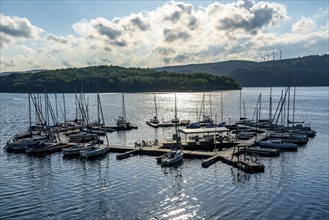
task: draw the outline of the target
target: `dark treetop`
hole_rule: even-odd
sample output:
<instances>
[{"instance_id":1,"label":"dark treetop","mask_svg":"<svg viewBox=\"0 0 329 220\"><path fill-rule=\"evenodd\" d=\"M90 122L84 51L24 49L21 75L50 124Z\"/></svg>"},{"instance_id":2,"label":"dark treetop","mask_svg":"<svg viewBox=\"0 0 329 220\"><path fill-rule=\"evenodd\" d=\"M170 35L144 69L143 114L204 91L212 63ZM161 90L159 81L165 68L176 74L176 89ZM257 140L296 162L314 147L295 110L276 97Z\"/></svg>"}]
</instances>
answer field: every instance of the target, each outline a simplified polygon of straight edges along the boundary
<instances>
[{"instance_id":1,"label":"dark treetop","mask_svg":"<svg viewBox=\"0 0 329 220\"><path fill-rule=\"evenodd\" d=\"M96 92L98 87L100 92L151 92L156 91L160 92L173 91L194 91L213 90L240 89L240 86L232 78L225 76L221 77L205 73L181 74L165 72L158 72L152 69L132 68L127 68L116 66L91 66L93 67L61 69L22 74L16 73L11 74L0 77L0 92L43 92L47 89L47 92L74 92L76 87L78 92L83 84L83 92Z\"/></svg>"}]
</instances>

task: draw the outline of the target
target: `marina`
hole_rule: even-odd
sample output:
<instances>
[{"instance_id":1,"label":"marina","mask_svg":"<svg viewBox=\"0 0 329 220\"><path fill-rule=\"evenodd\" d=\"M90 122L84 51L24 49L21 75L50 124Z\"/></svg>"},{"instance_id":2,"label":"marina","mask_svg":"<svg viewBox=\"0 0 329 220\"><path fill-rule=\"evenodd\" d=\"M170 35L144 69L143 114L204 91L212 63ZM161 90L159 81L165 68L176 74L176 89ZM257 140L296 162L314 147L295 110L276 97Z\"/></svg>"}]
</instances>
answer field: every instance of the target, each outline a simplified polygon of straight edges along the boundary
<instances>
[{"instance_id":1,"label":"marina","mask_svg":"<svg viewBox=\"0 0 329 220\"><path fill-rule=\"evenodd\" d=\"M261 116L261 94L259 95L254 113L256 121L248 121L246 117L238 123L225 127L225 123L217 124L212 118L211 95L210 99L210 116L206 116L204 112L205 106L205 92L202 98L203 118L207 118L201 122L206 124L202 127L189 127L190 120L179 120L177 114L177 97L175 92L174 99L175 103L174 118L166 123L159 122L157 113L156 96L154 92L155 110L156 114L147 124L154 128L165 127L175 127L175 131L172 135L172 140L136 141L134 147L114 145L109 144L108 135L106 129L103 111L100 97L97 92L97 121L91 123L88 107L84 93L75 94L76 118L69 123L65 122L58 124L58 107L59 103L55 94L56 115L47 93L44 96L44 113L41 104L41 96L33 94L28 94L29 123L29 129L21 134L16 134L6 145L4 149L9 152L24 152L30 155L47 154L64 150L62 155L67 156L73 155L88 158L100 156L110 152L121 152L115 157L120 160L136 155L146 155L157 156L157 162L167 166L176 163L184 158L199 158L203 160L200 166L207 167L219 161L237 168L247 173L265 172L265 166L260 162L260 157L275 157L280 155L280 151L297 151L297 145L304 145L309 141L306 133L300 133L299 125L295 134L289 125L292 121L281 112L288 93L290 98L290 89L288 86L282 94L273 118L272 118L272 88L270 92L270 111L268 120L260 120ZM113 130L125 132L138 127L127 121L124 93L122 93L122 112L117 121L117 127L112 127ZM280 125L280 130L273 127L279 127L277 122L281 116L282 123L286 120L290 132L286 131L285 126ZM32 131L47 134L45 140L36 139ZM35 125L32 124L32 111L35 115ZM315 131L308 129L313 132L309 137L314 137ZM241 91L240 93L240 115L241 113ZM65 102L65 97L63 93L63 105ZM289 103L287 112L289 116ZM18 149L12 147L18 145ZM221 92L221 103L223 101ZM223 106L221 105L221 115Z\"/></svg>"},{"instance_id":2,"label":"marina","mask_svg":"<svg viewBox=\"0 0 329 220\"><path fill-rule=\"evenodd\" d=\"M28 156L23 153L12 154L5 151L1 152L2 161L10 164L15 161L20 164L29 163L22 171L29 173L26 169L32 166L42 174L55 175L54 183L71 185L78 181L77 189L81 190L83 185L100 190L104 184L110 186L103 195L127 203L126 197L120 197L114 190L131 193L130 200L136 191L136 196L154 201L153 196L151 200L142 186L147 181L153 184L145 189L154 190L161 199L165 198L156 187L160 187L167 192L182 186L188 196L194 197L185 190L192 189L195 197L205 199L204 194L212 195L215 186L217 192L221 190L220 186L232 187L232 183L240 191L257 202L259 194L253 187L259 186L266 195L268 190L268 178L272 184L279 184L276 179L277 176L286 176L287 179L279 181L287 181L291 178L300 178L290 172L291 169L301 173L315 165L314 160L308 159L309 163L305 164L301 161L296 164L294 161L311 157L324 149L320 142L323 138L323 131L319 130L319 126L315 126L317 133L315 137L310 137L306 145L298 145L298 151L286 151L261 148L254 146L255 142L269 139L267 127L260 128L254 124L233 124L228 113L224 110L224 121L231 121L224 127L209 128L205 127L194 130L180 126L152 128L145 124L145 114L136 114L132 121L137 123L139 129L113 132L106 132L109 139L109 151L97 157L88 159L79 156L73 157L64 156L59 147L57 152L49 151L45 153ZM117 97L118 105L118 111L113 111L104 95L100 94L104 116L104 126L110 125L115 119L120 111L121 94L116 95L106 95L106 97ZM157 157L167 154L174 146L181 146L183 156L182 160L168 167L157 163ZM82 143L68 142L70 134L78 134L81 130L71 127L67 129L60 128L63 132L55 133L56 138L69 145L65 150L76 144L88 146L89 142ZM7 136L3 136L2 147L7 144L3 141L8 140L29 127L29 122L27 119L18 130L6 131ZM180 102L182 95L177 95L177 104L183 109L176 112L179 118L192 118L185 114L188 110L184 102ZM98 99L92 99L96 94L88 94L89 99L89 113L90 121L97 116L97 108L90 107ZM252 132L256 135L249 139L239 139L235 137L239 131ZM304 189L307 179L303 181L296 184L287 183L292 190ZM218 195L223 196L222 202L231 200L237 202L238 197L232 194L226 197L220 191ZM26 113L28 119L27 94L23 94L20 103L25 107ZM211 189L204 189L202 194L197 194L204 180ZM143 94L138 96L139 100L152 99L153 94ZM137 95L131 94L126 97L135 108L139 109L131 98ZM78 191L66 191L67 194L74 198L79 195ZM2 175L11 176L6 170L8 165L1 164L3 169ZM154 215L135 210L135 211L146 218ZM173 189L165 187L171 179L175 185ZM230 95L235 94L235 101L239 98L238 91L226 93ZM197 94L195 103L199 103L203 94ZM131 190L126 191L118 185L118 181L123 186L131 188ZM106 144L106 136L99 136L101 142ZM208 215L217 209L205 208ZM70 113L67 107L68 118L74 118L75 114ZM216 103L216 92L213 96L214 106L221 106ZM249 109L253 108L255 103L251 98ZM74 96L71 100L71 109L74 109ZM99 216L99 214L88 212L88 216ZM238 109L236 104L233 108L226 106L227 110ZM251 183L252 187L248 187L248 192L242 190ZM210 196L211 202L216 200L217 196ZM180 184L179 177L188 182ZM188 202L194 201L186 197L182 200ZM110 212L112 217L121 211ZM56 186L47 190L54 193ZM103 198L95 197L96 201L100 202ZM247 203L240 199L241 203L248 207ZM111 206L115 204L109 201L105 203ZM103 194L99 191L94 193L99 196ZM68 178L68 182L57 178ZM43 194L48 192L41 186ZM60 208L60 203L56 200L56 206ZM109 117L109 111L113 112L113 116ZM96 180L97 186L90 184ZM144 202L148 206L152 208L152 204ZM4 198L7 202L9 197L5 195ZM174 115L174 109L168 115ZM152 108L147 114L152 115ZM264 106L262 114L266 115ZM67 97L66 106L70 101ZM88 179L85 183L81 178ZM159 96L167 96L167 94L160 94ZM84 132L89 132L86 126ZM311 198L316 195L307 195ZM24 116L24 111L19 114ZM32 119L36 117L33 113ZM63 134L68 131L72 133ZM297 205L294 209L298 211ZM168 98L171 104L172 99ZM104 183L105 179L109 183ZM26 160L30 162L22 162Z\"/></svg>"}]
</instances>

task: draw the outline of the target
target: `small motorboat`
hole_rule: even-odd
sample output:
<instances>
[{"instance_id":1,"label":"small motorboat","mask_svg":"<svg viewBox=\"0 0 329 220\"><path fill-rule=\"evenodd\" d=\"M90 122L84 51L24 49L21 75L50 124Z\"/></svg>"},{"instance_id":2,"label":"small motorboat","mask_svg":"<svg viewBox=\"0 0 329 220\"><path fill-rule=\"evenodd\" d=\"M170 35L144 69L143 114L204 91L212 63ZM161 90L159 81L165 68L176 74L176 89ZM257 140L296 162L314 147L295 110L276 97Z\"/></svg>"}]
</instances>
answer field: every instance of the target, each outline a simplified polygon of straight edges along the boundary
<instances>
[{"instance_id":1,"label":"small motorboat","mask_svg":"<svg viewBox=\"0 0 329 220\"><path fill-rule=\"evenodd\" d=\"M184 155L182 151L182 150L179 149L179 150L172 151L167 154L163 155L163 157L161 161L161 165L164 166L168 166L178 162L182 160L183 159L183 155Z\"/></svg>"}]
</instances>

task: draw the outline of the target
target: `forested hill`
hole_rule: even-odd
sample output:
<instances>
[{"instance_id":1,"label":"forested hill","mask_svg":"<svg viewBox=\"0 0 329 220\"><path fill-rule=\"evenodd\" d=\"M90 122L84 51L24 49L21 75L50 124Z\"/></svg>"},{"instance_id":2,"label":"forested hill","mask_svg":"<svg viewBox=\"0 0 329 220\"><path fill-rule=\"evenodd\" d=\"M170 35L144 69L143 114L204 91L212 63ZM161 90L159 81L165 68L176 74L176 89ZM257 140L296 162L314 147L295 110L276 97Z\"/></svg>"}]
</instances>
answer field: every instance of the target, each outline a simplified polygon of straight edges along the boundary
<instances>
[{"instance_id":1,"label":"forested hill","mask_svg":"<svg viewBox=\"0 0 329 220\"><path fill-rule=\"evenodd\" d=\"M162 71L174 72L179 73L192 73L201 72L208 73L221 76L226 76L234 70L243 68L256 64L256 62L250 61L245 61L233 60L231 61L226 61L213 63L193 64L177 66L167 66L163 67L155 68L155 70Z\"/></svg>"},{"instance_id":2,"label":"forested hill","mask_svg":"<svg viewBox=\"0 0 329 220\"><path fill-rule=\"evenodd\" d=\"M21 74L15 73L8 75L0 76L0 92L43 92L47 89L47 92L74 92L75 86L79 92L82 84L84 92L96 92L98 87L100 92L131 92L176 91L194 91L213 90L240 89L240 86L232 79L226 76L222 77L204 73L183 74L163 72L158 72L152 69L130 68L126 68L115 66L92 66L94 67L77 68L61 69Z\"/></svg>"},{"instance_id":3,"label":"forested hill","mask_svg":"<svg viewBox=\"0 0 329 220\"><path fill-rule=\"evenodd\" d=\"M310 56L299 58L274 61L262 62L256 64L243 69L239 69L232 72L228 75L240 83L241 86L288 86L289 76L290 74L291 78L291 86L329 86L329 76L328 72L329 60L329 55L324 55L322 56Z\"/></svg>"},{"instance_id":4,"label":"forested hill","mask_svg":"<svg viewBox=\"0 0 329 220\"><path fill-rule=\"evenodd\" d=\"M291 84L294 86L329 86L328 72L329 60L329 54L318 56L320 55L313 56L308 56L299 58L279 60L263 62L239 61L229 61L216 63L200 64L195 64L178 66L155 68L158 70L162 70L175 71L181 73L190 73L196 71L202 70L202 72L209 73L216 75L221 75L228 76L234 79L242 86L287 86L288 84L289 75L291 75Z\"/></svg>"}]
</instances>

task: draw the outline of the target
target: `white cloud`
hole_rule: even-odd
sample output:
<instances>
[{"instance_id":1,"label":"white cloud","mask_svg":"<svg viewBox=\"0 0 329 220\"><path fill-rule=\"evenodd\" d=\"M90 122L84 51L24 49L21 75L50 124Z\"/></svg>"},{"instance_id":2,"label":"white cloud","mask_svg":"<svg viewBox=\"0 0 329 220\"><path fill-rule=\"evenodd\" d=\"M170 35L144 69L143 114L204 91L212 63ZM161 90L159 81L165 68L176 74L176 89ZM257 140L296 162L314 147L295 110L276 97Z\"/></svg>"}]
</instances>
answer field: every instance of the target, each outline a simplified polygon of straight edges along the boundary
<instances>
[{"instance_id":1,"label":"white cloud","mask_svg":"<svg viewBox=\"0 0 329 220\"><path fill-rule=\"evenodd\" d=\"M194 8L191 4L184 2L168 2L152 11L135 13L122 17L118 17L111 20L99 17L88 20L82 20L72 25L75 35L60 36L53 33L49 33L39 40L25 41L31 43L25 45L24 51L29 51L28 58L33 57L33 65L45 68L61 68L65 67L109 64L125 66L152 67L193 63L214 62L232 59L259 60L259 55L265 52L280 49L284 51L291 51L298 56L297 47L302 50L318 53L323 51L323 45L328 35L327 27L322 27L310 18L302 18L292 26L293 31L289 33L279 33L281 26L290 20L285 6L279 3L247 1L241 1L233 3L214 2L205 7ZM26 18L6 17L6 19L26 24L24 30L31 30L20 34L8 34L16 28L5 29L6 33L1 32L1 46L7 54L22 54L22 50L13 47L9 48L4 46L11 44L19 39L37 39L42 30L32 25ZM9 60L15 60L15 67L30 69L27 59L17 56L7 56L5 64L10 64ZM11 67L2 63L1 68L6 69ZM3 22L8 26L10 22Z\"/></svg>"},{"instance_id":2,"label":"white cloud","mask_svg":"<svg viewBox=\"0 0 329 220\"><path fill-rule=\"evenodd\" d=\"M21 18L14 16L11 17L0 14L0 32L1 44L1 48L5 48L8 44L15 42L15 40L20 39L37 39L39 38L39 34L44 31L42 29L32 25L28 19L26 18Z\"/></svg>"},{"instance_id":3,"label":"white cloud","mask_svg":"<svg viewBox=\"0 0 329 220\"><path fill-rule=\"evenodd\" d=\"M298 33L309 33L313 31L316 27L316 23L313 19L305 17L301 17L301 19L296 22L296 23L292 25L292 31Z\"/></svg>"},{"instance_id":4,"label":"white cloud","mask_svg":"<svg viewBox=\"0 0 329 220\"><path fill-rule=\"evenodd\" d=\"M60 36L57 36L51 33L49 33L48 35L47 33L46 40L55 42L58 43L65 44L69 41L64 37Z\"/></svg>"}]
</instances>

